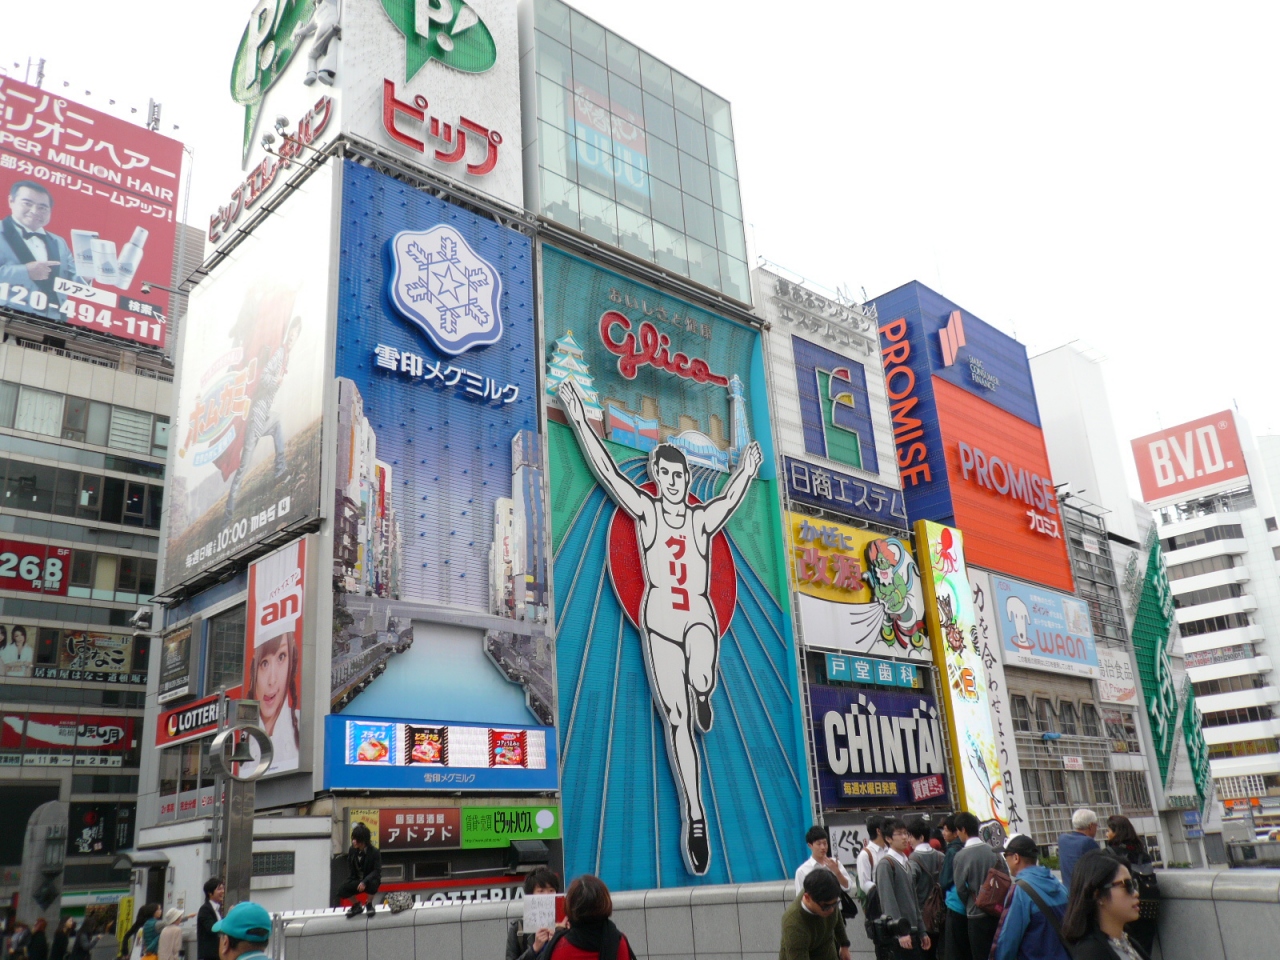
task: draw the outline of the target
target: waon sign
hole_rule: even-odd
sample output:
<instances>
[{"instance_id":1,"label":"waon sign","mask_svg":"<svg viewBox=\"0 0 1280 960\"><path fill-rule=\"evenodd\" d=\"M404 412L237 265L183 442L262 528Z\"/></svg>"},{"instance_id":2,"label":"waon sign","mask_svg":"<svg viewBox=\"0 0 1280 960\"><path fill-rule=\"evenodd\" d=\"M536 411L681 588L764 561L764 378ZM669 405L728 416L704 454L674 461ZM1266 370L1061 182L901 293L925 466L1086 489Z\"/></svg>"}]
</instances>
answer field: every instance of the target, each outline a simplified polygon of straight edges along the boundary
<instances>
[{"instance_id":1,"label":"waon sign","mask_svg":"<svg viewBox=\"0 0 1280 960\"><path fill-rule=\"evenodd\" d=\"M1144 501L1151 506L1159 506L1240 486L1248 473L1233 412L1227 410L1132 440L1132 446Z\"/></svg>"}]
</instances>

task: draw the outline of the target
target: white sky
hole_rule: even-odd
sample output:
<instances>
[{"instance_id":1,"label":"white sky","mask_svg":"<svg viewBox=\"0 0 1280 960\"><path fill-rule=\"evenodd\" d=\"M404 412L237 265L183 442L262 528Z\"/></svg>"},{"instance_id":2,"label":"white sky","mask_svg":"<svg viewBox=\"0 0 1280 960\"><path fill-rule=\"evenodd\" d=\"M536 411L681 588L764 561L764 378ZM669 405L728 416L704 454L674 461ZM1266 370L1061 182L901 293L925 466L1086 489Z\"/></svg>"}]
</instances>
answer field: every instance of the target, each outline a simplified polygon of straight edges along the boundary
<instances>
[{"instance_id":1,"label":"white sky","mask_svg":"<svg viewBox=\"0 0 1280 960\"><path fill-rule=\"evenodd\" d=\"M576 0L577 8L732 101L744 206L751 250L830 289L840 284L872 296L917 278L1027 344L1032 354L1078 339L1102 352L1120 440L1237 404L1258 433L1280 432L1280 311L1264 290L1275 281L1280 239L1280 190L1277 186L1280 9L1273 4L1096 3L1046 4L661 0ZM111 112L135 105L142 116L149 95L164 104L162 131L186 141L196 152L190 221L198 224L231 189L235 177L206 162L239 141L242 112L227 95L231 63L252 0L202 4L48 0L8 6L0 42L0 66L22 80L28 55L48 58L45 87Z\"/></svg>"}]
</instances>

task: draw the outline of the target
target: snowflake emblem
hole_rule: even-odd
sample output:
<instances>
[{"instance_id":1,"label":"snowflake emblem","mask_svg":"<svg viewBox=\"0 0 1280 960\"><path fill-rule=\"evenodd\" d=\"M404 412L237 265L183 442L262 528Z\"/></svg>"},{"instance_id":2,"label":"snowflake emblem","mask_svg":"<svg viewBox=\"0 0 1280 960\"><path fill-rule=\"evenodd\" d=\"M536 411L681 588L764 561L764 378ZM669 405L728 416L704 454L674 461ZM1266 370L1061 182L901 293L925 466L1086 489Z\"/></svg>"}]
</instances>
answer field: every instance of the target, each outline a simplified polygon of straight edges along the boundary
<instances>
[{"instance_id":1,"label":"snowflake emblem","mask_svg":"<svg viewBox=\"0 0 1280 960\"><path fill-rule=\"evenodd\" d=\"M501 278L496 268L477 254L457 230L447 225L439 225L426 231L402 231L392 238L388 246L391 263L389 295L398 312L420 329L437 349L449 355L459 355L474 347L496 343L502 338L503 326L500 310Z\"/></svg>"}]
</instances>

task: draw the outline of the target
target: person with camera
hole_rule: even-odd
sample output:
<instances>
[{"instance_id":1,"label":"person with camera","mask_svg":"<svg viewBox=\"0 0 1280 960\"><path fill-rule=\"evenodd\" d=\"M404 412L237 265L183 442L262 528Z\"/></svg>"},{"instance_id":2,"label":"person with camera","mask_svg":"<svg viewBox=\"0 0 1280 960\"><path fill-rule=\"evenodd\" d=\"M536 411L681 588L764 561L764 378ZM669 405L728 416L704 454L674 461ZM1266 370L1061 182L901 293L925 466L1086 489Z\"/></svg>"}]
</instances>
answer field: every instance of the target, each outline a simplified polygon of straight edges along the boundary
<instances>
[{"instance_id":1,"label":"person with camera","mask_svg":"<svg viewBox=\"0 0 1280 960\"><path fill-rule=\"evenodd\" d=\"M840 911L840 884L833 873L826 869L815 869L804 878L802 891L783 914L781 925L781 946L778 960L850 960L850 943Z\"/></svg>"},{"instance_id":2,"label":"person with camera","mask_svg":"<svg viewBox=\"0 0 1280 960\"><path fill-rule=\"evenodd\" d=\"M892 929L906 919L910 932L900 933L892 947L894 955L901 958L913 958L917 946L922 951L928 951L932 945L929 935L921 933L923 926L921 909L916 891L916 876L908 856L912 846L912 834L905 823L898 819L890 819L883 824L882 833L888 845L886 854L877 865L875 875L876 888L879 892L884 925Z\"/></svg>"}]
</instances>

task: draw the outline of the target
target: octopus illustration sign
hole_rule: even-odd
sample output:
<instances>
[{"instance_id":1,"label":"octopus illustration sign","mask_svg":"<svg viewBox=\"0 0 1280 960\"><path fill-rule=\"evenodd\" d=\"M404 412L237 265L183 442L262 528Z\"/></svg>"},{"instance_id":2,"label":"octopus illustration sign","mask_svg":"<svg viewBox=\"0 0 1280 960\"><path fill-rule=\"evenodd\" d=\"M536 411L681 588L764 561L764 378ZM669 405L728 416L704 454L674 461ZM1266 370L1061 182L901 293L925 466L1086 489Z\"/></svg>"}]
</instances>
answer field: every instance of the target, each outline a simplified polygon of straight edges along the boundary
<instances>
[{"instance_id":1,"label":"octopus illustration sign","mask_svg":"<svg viewBox=\"0 0 1280 960\"><path fill-rule=\"evenodd\" d=\"M931 658L924 623L924 600L919 569L908 545L898 538L791 512L788 520L793 568L799 599L798 608L806 646L924 662Z\"/></svg>"},{"instance_id":2,"label":"octopus illustration sign","mask_svg":"<svg viewBox=\"0 0 1280 960\"><path fill-rule=\"evenodd\" d=\"M554 567L557 675L567 873L596 872L614 889L765 880L787 876L802 850L791 838L793 824L808 816L805 735L789 611L785 553L759 331L545 245L542 249L545 342L549 345L545 381Z\"/></svg>"},{"instance_id":3,"label":"octopus illustration sign","mask_svg":"<svg viewBox=\"0 0 1280 960\"><path fill-rule=\"evenodd\" d=\"M929 626L934 636L935 660L943 680L952 757L956 801L959 808L974 813L981 822L984 839L991 841L1007 834L1009 822L1002 770L991 718L986 670L978 643L977 628L972 589L965 564L963 534L959 530L930 521L916 522L917 549L922 557L928 557L929 564L924 577Z\"/></svg>"}]
</instances>

